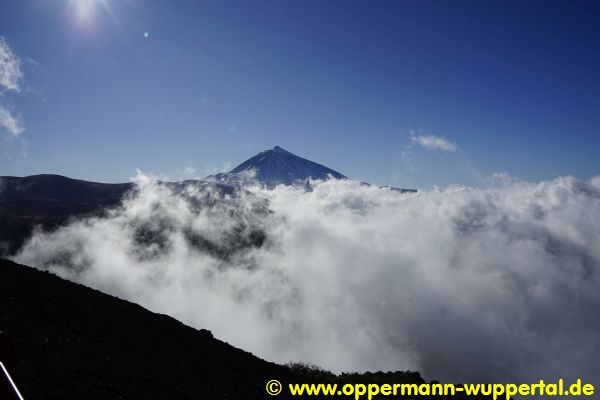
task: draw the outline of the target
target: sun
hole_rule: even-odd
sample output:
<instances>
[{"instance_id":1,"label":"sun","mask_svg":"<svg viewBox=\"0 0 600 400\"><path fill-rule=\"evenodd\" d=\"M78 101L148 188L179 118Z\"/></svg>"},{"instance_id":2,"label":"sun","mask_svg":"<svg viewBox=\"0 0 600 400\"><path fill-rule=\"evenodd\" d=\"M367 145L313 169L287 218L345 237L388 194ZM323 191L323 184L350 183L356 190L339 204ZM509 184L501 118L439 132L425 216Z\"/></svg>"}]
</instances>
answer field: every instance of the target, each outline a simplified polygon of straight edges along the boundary
<instances>
[{"instance_id":1,"label":"sun","mask_svg":"<svg viewBox=\"0 0 600 400\"><path fill-rule=\"evenodd\" d=\"M107 0L68 0L70 8L72 11L78 23L86 24L90 23L101 8L108 9Z\"/></svg>"}]
</instances>

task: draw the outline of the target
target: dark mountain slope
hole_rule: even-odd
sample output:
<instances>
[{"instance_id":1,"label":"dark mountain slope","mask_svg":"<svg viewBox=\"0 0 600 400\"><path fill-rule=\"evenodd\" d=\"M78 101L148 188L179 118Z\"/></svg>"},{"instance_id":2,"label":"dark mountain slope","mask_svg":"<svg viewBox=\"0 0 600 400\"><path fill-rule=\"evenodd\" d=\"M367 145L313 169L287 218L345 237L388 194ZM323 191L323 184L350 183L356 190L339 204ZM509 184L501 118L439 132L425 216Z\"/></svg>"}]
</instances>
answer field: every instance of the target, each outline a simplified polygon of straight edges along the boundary
<instances>
[{"instance_id":1,"label":"dark mountain slope","mask_svg":"<svg viewBox=\"0 0 600 400\"><path fill-rule=\"evenodd\" d=\"M302 364L283 366L268 362L214 338L209 331L193 329L168 316L153 313L137 305L62 279L52 274L0 259L0 332L4 332L0 338L0 359L13 368L11 374L26 400L84 400L241 399L266 399L265 384L273 378L283 382L283 392L278 398L292 398L287 383L336 383L340 389L344 384L399 384L403 383L420 384L425 382L417 372L406 371L335 375L318 367ZM0 396L7 383L0 379ZM466 399L464 394L445 398ZM423 400L441 398L434 396L421 396ZM354 396L328 396L347 399ZM9 341L9 349L4 348ZM385 396L374 399L390 398Z\"/></svg>"},{"instance_id":2,"label":"dark mountain slope","mask_svg":"<svg viewBox=\"0 0 600 400\"><path fill-rule=\"evenodd\" d=\"M28 216L40 213L50 216L62 216L70 214L74 211L81 212L87 212L101 206L112 205L118 203L124 194L133 188L133 183L106 184L73 179L58 175L43 174L24 177L16 177L8 176L0 177L0 201L2 205L0 213L9 213L14 216Z\"/></svg>"},{"instance_id":3,"label":"dark mountain slope","mask_svg":"<svg viewBox=\"0 0 600 400\"><path fill-rule=\"evenodd\" d=\"M19 177L6 176L0 177L0 256L14 254L17 250L30 235L35 226L39 226L45 229L51 229L64 223L71 217L86 215L100 211L108 207L118 204L124 195L133 188L133 183L113 184L106 184L73 179L57 175L33 175L35 176Z\"/></svg>"},{"instance_id":4,"label":"dark mountain slope","mask_svg":"<svg viewBox=\"0 0 600 400\"><path fill-rule=\"evenodd\" d=\"M283 391L279 398L292 398L287 387L287 383L335 383L341 386L348 383L412 383L419 384L425 382L416 371L335 375L318 367L302 364L283 366L265 361L214 338L209 331L193 329L168 316L153 313L139 306L81 285L64 280L52 274L0 259L0 331L4 332L0 345L5 346L7 337L11 343L9 364L16 364L11 373L24 398L28 400L109 400L263 399L270 397L265 390L266 381L276 379L283 383ZM330 398L355 398L341 395ZM6 351L1 351L0 358L6 357Z\"/></svg>"},{"instance_id":5,"label":"dark mountain slope","mask_svg":"<svg viewBox=\"0 0 600 400\"><path fill-rule=\"evenodd\" d=\"M61 279L49 273L39 271L4 260L0 260L0 329L10 336L14 343L17 365L14 378L25 399L97 400L126 399L248 399L265 397L264 386L269 379L289 380L291 373L288 368L264 361L246 352L213 338L209 331L190 328L167 316L152 313L137 305Z\"/></svg>"}]
</instances>

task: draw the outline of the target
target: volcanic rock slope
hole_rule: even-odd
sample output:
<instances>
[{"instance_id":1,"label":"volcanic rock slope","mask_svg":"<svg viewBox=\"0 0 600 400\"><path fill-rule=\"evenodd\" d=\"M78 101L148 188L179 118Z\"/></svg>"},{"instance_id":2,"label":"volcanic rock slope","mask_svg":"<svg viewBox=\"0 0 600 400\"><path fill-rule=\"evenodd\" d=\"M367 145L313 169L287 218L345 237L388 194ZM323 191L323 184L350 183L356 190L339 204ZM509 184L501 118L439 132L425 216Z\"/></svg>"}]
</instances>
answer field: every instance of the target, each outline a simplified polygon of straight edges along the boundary
<instances>
[{"instance_id":1,"label":"volcanic rock slope","mask_svg":"<svg viewBox=\"0 0 600 400\"><path fill-rule=\"evenodd\" d=\"M17 362L13 377L26 400L194 399L265 399L265 382L271 379L289 380L291 374L288 368L262 360L249 353L213 338L209 331L193 329L167 316L153 313L137 305L59 278L49 273L40 271L5 260L0 260L0 329L12 339Z\"/></svg>"}]
</instances>

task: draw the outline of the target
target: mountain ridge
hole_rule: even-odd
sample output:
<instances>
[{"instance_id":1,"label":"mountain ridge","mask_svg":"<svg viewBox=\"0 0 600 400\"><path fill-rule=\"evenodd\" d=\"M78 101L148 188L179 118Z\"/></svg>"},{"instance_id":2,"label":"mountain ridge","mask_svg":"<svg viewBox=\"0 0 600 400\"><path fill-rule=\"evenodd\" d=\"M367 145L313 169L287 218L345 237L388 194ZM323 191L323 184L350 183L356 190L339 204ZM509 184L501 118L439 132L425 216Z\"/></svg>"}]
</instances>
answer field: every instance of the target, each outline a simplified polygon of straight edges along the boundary
<instances>
[{"instance_id":1,"label":"mountain ridge","mask_svg":"<svg viewBox=\"0 0 600 400\"><path fill-rule=\"evenodd\" d=\"M306 185L309 180L322 180L335 179L340 180L351 179L341 173L326 166L299 156L286 150L279 146L260 152L236 166L227 172L210 175L202 179L189 179L184 181L170 182L159 182L176 188L184 183L213 184L218 185L220 190L228 190L223 186L228 186L232 188L242 188L249 185L261 184L269 188L279 185ZM116 183L104 183L72 178L57 174L36 174L22 177L12 176L0 176L0 202L13 199L25 197L29 200L44 201L53 201L83 204L113 204L119 201L123 195L135 187L134 182ZM403 189L386 186L380 187L405 192L416 192L412 189Z\"/></svg>"},{"instance_id":2,"label":"mountain ridge","mask_svg":"<svg viewBox=\"0 0 600 400\"><path fill-rule=\"evenodd\" d=\"M50 230L65 224L71 218L98 215L113 207L118 206L126 196L136 190L136 184L132 182L124 183L102 183L70 178L60 175L41 174L23 177L0 176L0 256L13 255L37 227ZM213 199L222 200L235 195L249 186L262 185L271 189L279 185L297 185L307 190L311 190L313 180L325 180L330 179L343 180L350 179L342 174L321 164L300 157L278 146L271 148L259 153L240 164L226 173L213 175L201 180L189 180L178 182L159 182L159 184L166 185L176 193L185 193L186 188L192 186L201 191L216 194ZM407 192L411 190L386 187L386 189Z\"/></svg>"}]
</instances>

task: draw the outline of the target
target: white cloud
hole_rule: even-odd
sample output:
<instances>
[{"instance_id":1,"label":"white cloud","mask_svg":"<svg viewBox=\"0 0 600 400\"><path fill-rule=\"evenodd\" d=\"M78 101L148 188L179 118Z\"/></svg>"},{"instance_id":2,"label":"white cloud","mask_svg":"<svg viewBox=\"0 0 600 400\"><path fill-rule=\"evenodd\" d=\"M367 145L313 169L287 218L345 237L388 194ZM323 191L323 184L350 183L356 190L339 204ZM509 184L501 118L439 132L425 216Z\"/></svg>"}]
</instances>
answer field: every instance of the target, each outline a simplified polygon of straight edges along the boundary
<instances>
[{"instance_id":1,"label":"white cloud","mask_svg":"<svg viewBox=\"0 0 600 400\"><path fill-rule=\"evenodd\" d=\"M433 135L419 134L414 133L416 132L411 132L410 137L411 144L415 144L427 149L435 150L439 150L449 152L455 152L459 150L459 147L455 144L442 137Z\"/></svg>"},{"instance_id":2,"label":"white cloud","mask_svg":"<svg viewBox=\"0 0 600 400\"><path fill-rule=\"evenodd\" d=\"M198 179L198 170L193 164L189 164L182 168L177 168L174 177L170 177L164 180L171 181L179 181L191 179Z\"/></svg>"},{"instance_id":3,"label":"white cloud","mask_svg":"<svg viewBox=\"0 0 600 400\"><path fill-rule=\"evenodd\" d=\"M10 133L12 136L17 137L25 130L21 121L19 118L14 116L7 110L4 107L0 106L0 126Z\"/></svg>"},{"instance_id":4,"label":"white cloud","mask_svg":"<svg viewBox=\"0 0 600 400\"><path fill-rule=\"evenodd\" d=\"M6 41L3 37L0 37L0 89L16 92L20 91L19 81L23 76L20 65L20 59L14 54Z\"/></svg>"},{"instance_id":5,"label":"white cloud","mask_svg":"<svg viewBox=\"0 0 600 400\"><path fill-rule=\"evenodd\" d=\"M224 197L192 187L179 195L141 175L137 194L107 216L74 221L52 233L36 233L15 260L48 269L64 277L138 303L154 311L170 315L192 326L210 329L218 337L272 361L309 361L334 370L420 370L426 378L455 382L533 382L561 377L600 384L600 243L600 177L586 182L567 177L541 183L511 182L490 190L459 187L406 194L348 181L332 181L316 184L310 192L283 186L272 190L254 189L256 196ZM261 247L243 246L262 237L265 241Z\"/></svg>"},{"instance_id":6,"label":"white cloud","mask_svg":"<svg viewBox=\"0 0 600 400\"><path fill-rule=\"evenodd\" d=\"M232 165L231 161L226 161L219 167L214 167L206 169L205 172L206 175L212 175L220 173L224 173L228 172L232 169Z\"/></svg>"},{"instance_id":7,"label":"white cloud","mask_svg":"<svg viewBox=\"0 0 600 400\"><path fill-rule=\"evenodd\" d=\"M7 91L12 92L21 92L20 81L23 76L21 69L19 58L13 52L4 38L0 36L0 95ZM0 104L0 128L3 128L14 137L18 137L24 130L22 121L11 113L7 108Z\"/></svg>"},{"instance_id":8,"label":"white cloud","mask_svg":"<svg viewBox=\"0 0 600 400\"><path fill-rule=\"evenodd\" d=\"M188 175L194 175L197 173L197 169L194 167L190 165L188 166L186 166L182 171L183 174Z\"/></svg>"}]
</instances>

